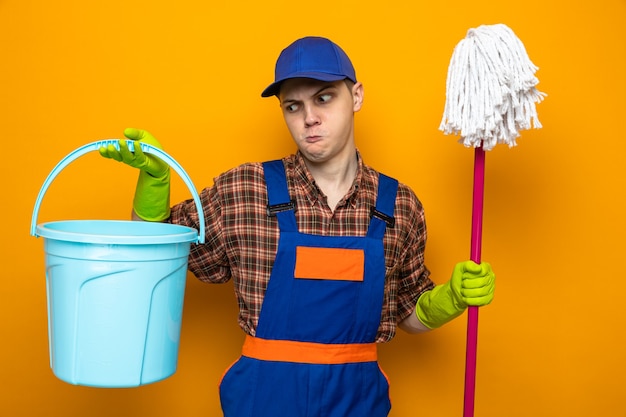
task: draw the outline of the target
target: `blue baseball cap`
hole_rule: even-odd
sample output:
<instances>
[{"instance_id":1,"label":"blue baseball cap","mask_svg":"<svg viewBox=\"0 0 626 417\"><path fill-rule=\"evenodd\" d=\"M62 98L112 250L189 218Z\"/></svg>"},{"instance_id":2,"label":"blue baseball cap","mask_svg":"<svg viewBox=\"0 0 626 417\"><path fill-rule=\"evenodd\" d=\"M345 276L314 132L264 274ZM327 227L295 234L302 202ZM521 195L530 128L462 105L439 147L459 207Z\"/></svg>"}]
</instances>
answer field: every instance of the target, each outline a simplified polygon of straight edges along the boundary
<instances>
[{"instance_id":1,"label":"blue baseball cap","mask_svg":"<svg viewBox=\"0 0 626 417\"><path fill-rule=\"evenodd\" d=\"M276 63L275 72L275 81L262 92L261 97L269 97L279 94L281 83L287 79L298 78L307 78L330 82L346 79L357 82L354 68L347 54L337 45L328 39L320 37L305 37L295 41L282 51Z\"/></svg>"}]
</instances>

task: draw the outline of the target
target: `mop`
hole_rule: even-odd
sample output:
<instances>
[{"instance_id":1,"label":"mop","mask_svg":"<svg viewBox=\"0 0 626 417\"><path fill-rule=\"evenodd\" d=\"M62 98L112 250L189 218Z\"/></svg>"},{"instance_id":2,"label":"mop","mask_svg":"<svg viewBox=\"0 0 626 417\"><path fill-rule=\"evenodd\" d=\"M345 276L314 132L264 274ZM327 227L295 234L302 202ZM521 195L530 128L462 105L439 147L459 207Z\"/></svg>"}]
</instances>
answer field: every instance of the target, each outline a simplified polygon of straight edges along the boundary
<instances>
[{"instance_id":1,"label":"mop","mask_svg":"<svg viewBox=\"0 0 626 417\"><path fill-rule=\"evenodd\" d=\"M506 144L510 147L514 147L521 130L541 127L536 111L535 103L541 102L546 95L535 88L539 81L534 74L538 68L530 61L523 45L510 28L503 24L481 26L469 30L465 38L458 43L453 52L448 71L446 85L446 100L443 117L439 129L446 134L460 135L460 143L475 149L474 164L471 241L470 260L481 263L482 228L485 164L485 151L491 150L498 144ZM478 307L469 306L468 311L464 404L464 417L473 417L474 406L478 319Z\"/></svg>"}]
</instances>

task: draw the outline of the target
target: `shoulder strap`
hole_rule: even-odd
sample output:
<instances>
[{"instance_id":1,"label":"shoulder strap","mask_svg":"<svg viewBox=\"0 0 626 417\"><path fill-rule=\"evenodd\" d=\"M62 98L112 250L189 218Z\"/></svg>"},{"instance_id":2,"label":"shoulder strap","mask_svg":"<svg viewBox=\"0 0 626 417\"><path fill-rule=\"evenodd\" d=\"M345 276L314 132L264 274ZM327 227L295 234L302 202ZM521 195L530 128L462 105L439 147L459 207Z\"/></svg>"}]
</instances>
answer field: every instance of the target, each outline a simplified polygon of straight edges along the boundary
<instances>
[{"instance_id":1,"label":"shoulder strap","mask_svg":"<svg viewBox=\"0 0 626 417\"><path fill-rule=\"evenodd\" d=\"M278 220L281 231L297 231L297 226L295 216L295 201L291 200L289 194L285 170L282 160L275 160L262 163L266 182L268 198L267 212L268 216L276 216Z\"/></svg>"},{"instance_id":2,"label":"shoulder strap","mask_svg":"<svg viewBox=\"0 0 626 417\"><path fill-rule=\"evenodd\" d=\"M398 181L383 174L379 174L379 180L376 204L371 211L371 218L367 236L373 237L382 238L387 227L393 228L395 225L395 220L394 216L395 204L398 186Z\"/></svg>"}]
</instances>

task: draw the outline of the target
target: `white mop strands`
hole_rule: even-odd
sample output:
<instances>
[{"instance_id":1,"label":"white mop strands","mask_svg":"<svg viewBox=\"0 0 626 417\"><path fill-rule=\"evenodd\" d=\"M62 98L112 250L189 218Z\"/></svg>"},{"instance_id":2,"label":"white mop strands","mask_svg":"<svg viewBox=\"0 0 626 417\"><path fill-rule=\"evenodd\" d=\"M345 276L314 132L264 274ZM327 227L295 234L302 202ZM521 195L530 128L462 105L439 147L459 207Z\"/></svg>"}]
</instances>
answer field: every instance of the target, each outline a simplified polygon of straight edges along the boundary
<instances>
[{"instance_id":1,"label":"white mop strands","mask_svg":"<svg viewBox=\"0 0 626 417\"><path fill-rule=\"evenodd\" d=\"M439 129L446 134L461 135L460 142L467 147L481 147L485 150L491 150L498 142L514 147L520 130L541 127L534 104L543 100L546 95L535 88L539 81L534 74L538 68L530 60L523 45L510 28L503 24L495 25L484 25L469 30L466 37L458 43L454 50L448 70L446 100L443 117Z\"/></svg>"}]
</instances>

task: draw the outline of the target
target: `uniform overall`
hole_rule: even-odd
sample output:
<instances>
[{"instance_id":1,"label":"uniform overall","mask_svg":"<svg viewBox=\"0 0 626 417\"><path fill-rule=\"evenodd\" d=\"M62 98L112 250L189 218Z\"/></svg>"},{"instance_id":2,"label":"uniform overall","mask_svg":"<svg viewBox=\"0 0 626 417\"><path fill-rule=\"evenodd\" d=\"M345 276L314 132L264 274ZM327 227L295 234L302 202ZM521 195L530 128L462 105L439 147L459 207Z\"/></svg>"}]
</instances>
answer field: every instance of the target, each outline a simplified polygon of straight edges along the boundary
<instances>
[{"instance_id":1,"label":"uniform overall","mask_svg":"<svg viewBox=\"0 0 626 417\"><path fill-rule=\"evenodd\" d=\"M277 254L263 302L255 337L246 336L241 358L225 373L220 386L220 395L224 417L386 417L390 409L388 381L378 366L375 340L380 322L384 294L385 264L383 237L386 227L393 226L393 214L398 182L381 174L376 205L365 237L309 235L298 232L293 206L290 199L282 160L264 163L269 202L268 214L277 216L280 230Z\"/></svg>"}]
</instances>

